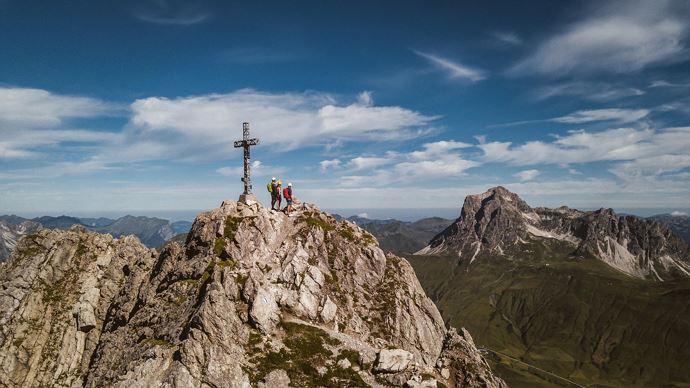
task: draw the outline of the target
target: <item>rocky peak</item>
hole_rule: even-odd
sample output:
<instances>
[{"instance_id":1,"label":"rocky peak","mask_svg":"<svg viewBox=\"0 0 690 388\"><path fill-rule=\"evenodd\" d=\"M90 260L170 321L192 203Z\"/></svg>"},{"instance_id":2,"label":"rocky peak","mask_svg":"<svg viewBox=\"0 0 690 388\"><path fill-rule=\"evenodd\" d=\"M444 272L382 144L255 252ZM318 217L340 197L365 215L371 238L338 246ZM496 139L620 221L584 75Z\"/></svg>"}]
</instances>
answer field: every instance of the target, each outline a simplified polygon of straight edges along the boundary
<instances>
[{"instance_id":1,"label":"rocky peak","mask_svg":"<svg viewBox=\"0 0 690 388\"><path fill-rule=\"evenodd\" d=\"M596 256L614 268L631 276L660 280L690 277L690 247L676 235L659 223L633 216L618 216L613 209L603 208L595 211L585 212L563 206L555 209L543 208L532 208L515 194L502 187L496 187L478 195L471 195L466 197L460 216L452 225L432 239L428 246L416 253L425 255L454 254L471 262L481 255L509 257L516 254L524 255L525 250L520 247L531 241L556 240L571 250L573 257Z\"/></svg>"},{"instance_id":2,"label":"rocky peak","mask_svg":"<svg viewBox=\"0 0 690 388\"><path fill-rule=\"evenodd\" d=\"M453 250L462 257L469 256L472 261L482 248L492 250L498 249L507 244L514 244L521 236L525 228L525 217L536 217L530 207L518 196L503 187L499 186L477 195L470 195L465 198L460 217L450 226L431 241L429 245L418 253L423 254L436 254Z\"/></svg>"},{"instance_id":3,"label":"rocky peak","mask_svg":"<svg viewBox=\"0 0 690 388\"><path fill-rule=\"evenodd\" d=\"M12 386L224 386L239 387L276 385L281 386L436 386L437 381L449 386L505 386L501 379L494 377L466 331L446 330L438 310L424 292L407 260L382 252L374 237L348 221L338 221L309 204L302 205L290 216L261 207L226 200L220 208L198 215L184 245L170 242L160 253L146 248L134 237L118 239L74 228L68 231L43 230L22 240L0 278L1 333L0 340L0 384Z\"/></svg>"}]
</instances>

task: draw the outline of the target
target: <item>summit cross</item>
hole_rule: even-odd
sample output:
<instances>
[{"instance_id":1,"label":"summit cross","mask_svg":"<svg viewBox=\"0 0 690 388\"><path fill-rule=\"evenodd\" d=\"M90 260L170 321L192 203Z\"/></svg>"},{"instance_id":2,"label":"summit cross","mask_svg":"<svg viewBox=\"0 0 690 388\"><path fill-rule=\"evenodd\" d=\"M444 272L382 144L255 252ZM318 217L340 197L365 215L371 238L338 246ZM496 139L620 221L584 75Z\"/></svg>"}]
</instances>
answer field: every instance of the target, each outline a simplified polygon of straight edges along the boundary
<instances>
[{"instance_id":1,"label":"summit cross","mask_svg":"<svg viewBox=\"0 0 690 388\"><path fill-rule=\"evenodd\" d=\"M238 141L234 141L234 148L244 148L244 174L241 180L244 184L244 190L243 195L246 196L250 195L252 187L251 182L250 159L250 147L259 144L259 138L250 138L249 129L249 123L244 121L243 126L243 139Z\"/></svg>"}]
</instances>

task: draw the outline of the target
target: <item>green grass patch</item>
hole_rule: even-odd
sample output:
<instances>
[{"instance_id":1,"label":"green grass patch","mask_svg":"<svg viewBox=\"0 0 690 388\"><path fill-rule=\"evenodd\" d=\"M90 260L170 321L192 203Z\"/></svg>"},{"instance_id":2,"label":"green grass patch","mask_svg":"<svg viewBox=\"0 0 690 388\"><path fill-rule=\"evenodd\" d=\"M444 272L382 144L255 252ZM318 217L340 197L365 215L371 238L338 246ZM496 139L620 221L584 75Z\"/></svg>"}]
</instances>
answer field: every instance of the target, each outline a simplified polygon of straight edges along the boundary
<instances>
[{"instance_id":1,"label":"green grass patch","mask_svg":"<svg viewBox=\"0 0 690 388\"><path fill-rule=\"evenodd\" d=\"M176 345L168 341L163 339L151 338L146 338L140 342L141 344L152 347L156 346L160 346L170 348L174 348Z\"/></svg>"},{"instance_id":2,"label":"green grass patch","mask_svg":"<svg viewBox=\"0 0 690 388\"><path fill-rule=\"evenodd\" d=\"M223 236L229 239L234 239L236 233L243 219L242 217L226 217L225 224Z\"/></svg>"},{"instance_id":3,"label":"green grass patch","mask_svg":"<svg viewBox=\"0 0 690 388\"><path fill-rule=\"evenodd\" d=\"M369 387L353 369L343 369L333 365L326 365L327 360L332 358L336 355L328 348L340 345L340 341L331 337L321 329L315 327L295 323L283 322L282 327L286 333L284 342L286 347L277 352L257 353L253 359L255 368L249 372L252 382L256 383L264 378L266 374L276 369L284 369L288 374L292 386L307 387L317 386ZM322 367L328 368L323 376L317 370Z\"/></svg>"},{"instance_id":4,"label":"green grass patch","mask_svg":"<svg viewBox=\"0 0 690 388\"><path fill-rule=\"evenodd\" d=\"M216 264L218 267L223 268L228 268L233 269L237 264L235 260L231 259L227 259L227 260L218 261Z\"/></svg>"},{"instance_id":5,"label":"green grass patch","mask_svg":"<svg viewBox=\"0 0 690 388\"><path fill-rule=\"evenodd\" d=\"M344 226L346 227L340 228L338 232L341 237L345 238L350 241L355 241L356 238L354 229L348 226Z\"/></svg>"},{"instance_id":6,"label":"green grass patch","mask_svg":"<svg viewBox=\"0 0 690 388\"><path fill-rule=\"evenodd\" d=\"M224 253L226 245L226 243L225 239L221 237L217 237L215 240L214 245L214 253L216 256L220 256Z\"/></svg>"},{"instance_id":7,"label":"green grass patch","mask_svg":"<svg viewBox=\"0 0 690 388\"><path fill-rule=\"evenodd\" d=\"M330 223L312 215L311 215L306 218L305 218L304 222L308 225L313 227L317 227L321 228L324 232L327 232L335 229L335 227Z\"/></svg>"}]
</instances>

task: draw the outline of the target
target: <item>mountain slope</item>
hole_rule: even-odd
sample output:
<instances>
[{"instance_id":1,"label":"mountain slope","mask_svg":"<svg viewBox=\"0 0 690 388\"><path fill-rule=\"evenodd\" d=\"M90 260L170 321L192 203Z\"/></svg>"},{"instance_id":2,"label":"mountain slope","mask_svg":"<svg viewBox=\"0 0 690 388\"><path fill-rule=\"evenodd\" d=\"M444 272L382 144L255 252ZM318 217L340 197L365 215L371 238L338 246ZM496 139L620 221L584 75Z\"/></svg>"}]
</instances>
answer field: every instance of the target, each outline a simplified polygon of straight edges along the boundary
<instances>
[{"instance_id":1,"label":"mountain slope","mask_svg":"<svg viewBox=\"0 0 690 388\"><path fill-rule=\"evenodd\" d=\"M556 209L531 208L516 195L502 188L497 188L466 198L460 218L422 250L428 255L410 255L409 259L425 289L451 324L466 326L474 334L478 344L495 352L491 358L495 370L513 386L539 386L568 385L559 376L583 385L620 386L686 386L690 378L686 363L690 356L690 282L684 272L688 257L686 244L658 223L629 216L619 217L610 210L583 212L564 207ZM531 366L520 365L506 356L525 362Z\"/></svg>"},{"instance_id":2,"label":"mountain slope","mask_svg":"<svg viewBox=\"0 0 690 388\"><path fill-rule=\"evenodd\" d=\"M143 244L149 247L158 247L166 241L173 237L175 233L172 228L169 221L153 217L135 216L127 215L118 219L110 225L94 228L97 232L110 234L116 237L133 234L137 236Z\"/></svg>"},{"instance_id":3,"label":"mountain slope","mask_svg":"<svg viewBox=\"0 0 690 388\"><path fill-rule=\"evenodd\" d=\"M685 215L661 214L647 218L658 222L665 226L672 231L685 240L686 243L690 244L690 216Z\"/></svg>"},{"instance_id":4,"label":"mountain slope","mask_svg":"<svg viewBox=\"0 0 690 388\"><path fill-rule=\"evenodd\" d=\"M36 222L24 219L14 216L3 216L0 220L0 264L7 258L8 258L19 240L24 236L28 234L34 233L42 228L42 226Z\"/></svg>"},{"instance_id":5,"label":"mountain slope","mask_svg":"<svg viewBox=\"0 0 690 388\"><path fill-rule=\"evenodd\" d=\"M157 256L134 238L115 239L74 227L68 231L44 230L22 239L0 276L0 365L0 384L12 386L229 386L355 386L435 386L435 379L449 386L503 386L477 351L467 330L446 330L439 311L425 295L407 260L383 253L372 236L349 222L339 222L310 205L301 205L291 218L259 206L226 201L220 208L198 215L184 245L171 242Z\"/></svg>"},{"instance_id":6,"label":"mountain slope","mask_svg":"<svg viewBox=\"0 0 690 388\"><path fill-rule=\"evenodd\" d=\"M22 236L33 233L41 228L58 229L66 230L75 225L83 226L90 230L108 234L117 237L125 235L136 235L147 247L154 248L160 246L177 234L188 232L191 226L191 222L183 221L178 221L174 223L162 219L142 216L137 217L128 215L115 220L104 218L79 218L61 215L57 217L48 216L38 217L31 220L12 215L13 216L0 216L0 263L8 258L15 244Z\"/></svg>"},{"instance_id":7,"label":"mountain slope","mask_svg":"<svg viewBox=\"0 0 690 388\"><path fill-rule=\"evenodd\" d=\"M453 221L435 217L418 220L415 222L405 222L394 220L384 223L377 223L373 222L362 224L358 223L363 228L375 236L379 242L382 249L398 252L411 253L419 250L426 246L431 239L446 228Z\"/></svg>"},{"instance_id":8,"label":"mountain slope","mask_svg":"<svg viewBox=\"0 0 690 388\"><path fill-rule=\"evenodd\" d=\"M690 278L690 247L681 239L659 223L632 216L617 216L612 209L601 209L596 211L584 212L563 207L557 209L531 208L515 194L502 187L495 187L480 195L471 195L466 198L459 218L418 253L423 255L436 254L455 254L472 262L481 251L505 256L506 250L512 249L523 250L518 246L525 246L529 240L540 240L547 239L560 241L571 246L573 257L594 256L622 272L635 277L662 280Z\"/></svg>"}]
</instances>

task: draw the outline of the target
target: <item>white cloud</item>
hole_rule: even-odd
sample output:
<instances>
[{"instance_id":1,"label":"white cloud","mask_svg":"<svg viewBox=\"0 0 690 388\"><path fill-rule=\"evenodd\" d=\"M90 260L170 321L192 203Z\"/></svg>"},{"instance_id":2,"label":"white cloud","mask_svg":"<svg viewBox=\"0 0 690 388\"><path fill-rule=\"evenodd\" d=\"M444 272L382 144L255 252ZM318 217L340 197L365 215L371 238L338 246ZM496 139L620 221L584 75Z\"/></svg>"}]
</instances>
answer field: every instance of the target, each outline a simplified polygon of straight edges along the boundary
<instances>
[{"instance_id":1,"label":"white cloud","mask_svg":"<svg viewBox=\"0 0 690 388\"><path fill-rule=\"evenodd\" d=\"M442 156L446 155L452 151L459 149L471 147L474 145L468 143L453 141L437 141L439 142L427 143L423 145L423 150L411 152L409 155L412 159L419 160L423 160L428 159L433 157Z\"/></svg>"},{"instance_id":2,"label":"white cloud","mask_svg":"<svg viewBox=\"0 0 690 388\"><path fill-rule=\"evenodd\" d=\"M63 123L66 119L75 118L89 118L112 113L115 108L113 105L94 98L75 96L59 95L40 89L9 87L0 87L0 129L19 129L55 127Z\"/></svg>"},{"instance_id":3,"label":"white cloud","mask_svg":"<svg viewBox=\"0 0 690 388\"><path fill-rule=\"evenodd\" d=\"M640 89L632 87L624 87L599 83L577 82L571 83L564 83L537 88L532 94L535 100L539 101L559 96L572 97L579 97L588 100L598 102L605 102L644 95L644 91Z\"/></svg>"},{"instance_id":4,"label":"white cloud","mask_svg":"<svg viewBox=\"0 0 690 388\"><path fill-rule=\"evenodd\" d=\"M334 169L340 167L341 163L341 160L337 159L333 159L331 160L324 160L319 163L322 171L327 171L325 170Z\"/></svg>"},{"instance_id":5,"label":"white cloud","mask_svg":"<svg viewBox=\"0 0 690 388\"><path fill-rule=\"evenodd\" d=\"M343 172L343 176L339 177L339 185L343 187L353 187L382 186L394 183L426 182L441 178L447 179L465 175L467 170L481 165L480 162L466 159L457 153L458 149L473 147L469 144L450 140L427 143L422 146L422 150L413 151L407 153L387 152L385 157L360 157L354 158L345 165L349 168ZM351 175L352 171L373 170L370 175Z\"/></svg>"},{"instance_id":6,"label":"white cloud","mask_svg":"<svg viewBox=\"0 0 690 388\"><path fill-rule=\"evenodd\" d=\"M660 0L656 1L639 1L616 1L596 10L583 20L575 23L543 43L528 57L514 66L510 72L519 75L544 74L558 76L570 73L581 73L598 72L621 73L636 71L654 64L671 62L678 59L686 50L684 43L687 33L687 3Z\"/></svg>"},{"instance_id":7,"label":"white cloud","mask_svg":"<svg viewBox=\"0 0 690 388\"><path fill-rule=\"evenodd\" d=\"M531 120L527 120L493 125L489 125L488 128L496 128L516 126L537 123L553 122L565 124L580 124L601 121L611 121L623 124L637 121L649 115L650 111L646 109L626 109L610 108L608 109L581 110L562 116L549 119Z\"/></svg>"},{"instance_id":8,"label":"white cloud","mask_svg":"<svg viewBox=\"0 0 690 388\"><path fill-rule=\"evenodd\" d=\"M83 161L75 162L57 162L46 166L29 168L24 169L10 170L4 172L0 172L0 178L5 179L13 179L18 180L42 178L54 178L72 175L81 175L110 170L116 170L120 168L111 166L101 161L92 158Z\"/></svg>"},{"instance_id":9,"label":"white cloud","mask_svg":"<svg viewBox=\"0 0 690 388\"><path fill-rule=\"evenodd\" d=\"M513 165L561 164L603 162L615 162L608 170L622 180L628 182L643 182L646 178L679 171L690 166L690 127L675 127L660 130L648 129L618 128L597 132L571 131L565 136L557 136L553 142L529 141L519 145L514 145L510 142L489 142L477 145L484 153L483 162L506 162Z\"/></svg>"},{"instance_id":10,"label":"white cloud","mask_svg":"<svg viewBox=\"0 0 690 388\"><path fill-rule=\"evenodd\" d=\"M671 216L676 217L684 217L688 216L687 212L677 211L673 211L671 214Z\"/></svg>"},{"instance_id":11,"label":"white cloud","mask_svg":"<svg viewBox=\"0 0 690 388\"><path fill-rule=\"evenodd\" d=\"M393 169L397 176L412 177L423 180L438 178L450 178L464 175L466 170L481 165L478 162L464 159L458 155L451 154L434 160L422 160L406 162L402 162L395 165Z\"/></svg>"},{"instance_id":12,"label":"white cloud","mask_svg":"<svg viewBox=\"0 0 690 388\"><path fill-rule=\"evenodd\" d=\"M517 34L513 32L499 31L495 31L490 34L493 38L505 44L517 46L523 43L521 38Z\"/></svg>"},{"instance_id":13,"label":"white cloud","mask_svg":"<svg viewBox=\"0 0 690 388\"><path fill-rule=\"evenodd\" d=\"M265 165L259 160L251 161L251 173L252 177L258 177L277 176L285 172L285 168ZM241 178L244 173L242 166L229 166L225 167L222 167L216 170L219 174L225 176Z\"/></svg>"},{"instance_id":14,"label":"white cloud","mask_svg":"<svg viewBox=\"0 0 690 388\"><path fill-rule=\"evenodd\" d=\"M234 124L250 120L252 135L261 139L261 144L269 146L278 152L314 145L325 145L339 142L378 139L395 140L418 136L438 116L429 116L397 106L374 106L370 95L360 95L359 102L338 103L336 96L324 93L268 93L245 89L230 93L176 98L172 99L153 97L135 101L131 106L133 113L129 135L130 143L154 138L158 144L165 144L168 149L165 153L174 153L180 157L202 155L207 158L214 158L231 153L230 144L241 135L241 129ZM161 156L143 154L147 159Z\"/></svg>"},{"instance_id":15,"label":"white cloud","mask_svg":"<svg viewBox=\"0 0 690 388\"><path fill-rule=\"evenodd\" d=\"M96 117L115 114L119 109L113 104L107 103L100 100L87 97L59 95L40 89L9 87L0 87L0 132L2 136L0 140L0 159L17 159L36 158L44 155L44 147L52 147L67 143L77 143L80 147L87 143L101 143L114 141L120 135L104 131L66 128L71 119Z\"/></svg>"},{"instance_id":16,"label":"white cloud","mask_svg":"<svg viewBox=\"0 0 690 388\"><path fill-rule=\"evenodd\" d=\"M571 124L579 124L597 121L614 121L620 123L627 123L639 120L645 117L650 113L649 110L643 109L620 109L612 108L609 109L582 110L560 117L551 120L555 122Z\"/></svg>"},{"instance_id":17,"label":"white cloud","mask_svg":"<svg viewBox=\"0 0 690 388\"><path fill-rule=\"evenodd\" d=\"M418 55L425 59L448 74L449 78L454 79L467 79L474 82L482 80L486 78L485 72L481 70L469 67L458 62L455 62L445 58L435 55L417 51L413 51Z\"/></svg>"},{"instance_id":18,"label":"white cloud","mask_svg":"<svg viewBox=\"0 0 690 388\"><path fill-rule=\"evenodd\" d=\"M535 169L530 169L532 170L523 170L513 175L518 178L522 181L528 181L532 180L538 176L539 174L540 176L540 171Z\"/></svg>"},{"instance_id":19,"label":"white cloud","mask_svg":"<svg viewBox=\"0 0 690 388\"><path fill-rule=\"evenodd\" d=\"M350 160L347 165L347 168L354 170L362 170L374 168L382 166L389 163L391 161L387 158L373 157L357 157Z\"/></svg>"},{"instance_id":20,"label":"white cloud","mask_svg":"<svg viewBox=\"0 0 690 388\"><path fill-rule=\"evenodd\" d=\"M367 219L369 218L368 213L364 212L365 213L361 213L357 214L357 217Z\"/></svg>"}]
</instances>

